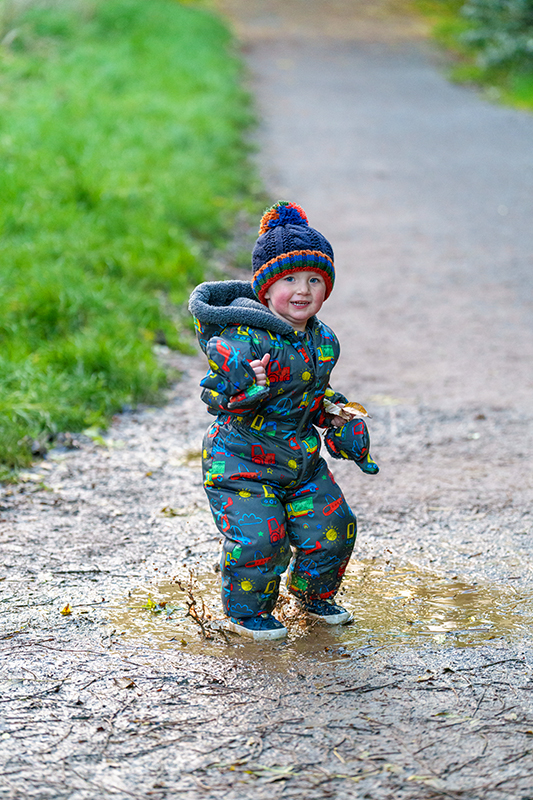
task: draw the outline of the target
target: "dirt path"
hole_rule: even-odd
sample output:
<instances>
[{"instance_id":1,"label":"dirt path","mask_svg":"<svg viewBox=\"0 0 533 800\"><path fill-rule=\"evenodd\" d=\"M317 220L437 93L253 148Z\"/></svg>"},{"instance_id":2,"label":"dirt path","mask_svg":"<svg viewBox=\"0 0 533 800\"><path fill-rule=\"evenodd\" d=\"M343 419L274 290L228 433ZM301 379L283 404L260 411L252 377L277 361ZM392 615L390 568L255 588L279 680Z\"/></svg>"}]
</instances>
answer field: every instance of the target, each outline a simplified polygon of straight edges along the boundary
<instances>
[{"instance_id":1,"label":"dirt path","mask_svg":"<svg viewBox=\"0 0 533 800\"><path fill-rule=\"evenodd\" d=\"M185 376L162 409L145 409L118 417L105 442L80 437L28 473L23 484L3 491L0 514L5 567L2 572L2 689L0 721L0 798L44 798L252 798L461 798L491 800L530 798L533 779L531 503L531 299L533 117L490 105L472 92L448 84L436 69L417 22L386 12L386 3L306 0L220 0L239 23L261 112L261 164L269 192L296 199L334 244L339 278L323 316L338 332L344 349L334 384L372 409L373 454L383 468L376 479L333 464L360 521L360 537L344 600L356 611L357 625L338 631L302 630L296 620L288 643L260 648L235 639L204 641L186 614L187 597L174 582L188 564L200 575L193 593L215 608L217 541L201 486L198 451L206 419L196 395L202 359L174 357Z\"/></svg>"}]
</instances>

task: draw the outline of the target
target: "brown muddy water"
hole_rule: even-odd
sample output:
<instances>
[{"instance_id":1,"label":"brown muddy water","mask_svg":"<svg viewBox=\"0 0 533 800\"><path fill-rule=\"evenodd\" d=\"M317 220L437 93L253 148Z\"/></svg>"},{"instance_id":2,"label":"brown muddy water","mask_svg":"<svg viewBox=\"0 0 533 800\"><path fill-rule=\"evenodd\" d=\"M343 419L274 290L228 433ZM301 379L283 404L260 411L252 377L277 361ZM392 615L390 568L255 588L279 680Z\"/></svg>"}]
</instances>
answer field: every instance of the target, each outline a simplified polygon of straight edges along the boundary
<instances>
[{"instance_id":1,"label":"brown muddy water","mask_svg":"<svg viewBox=\"0 0 533 800\"><path fill-rule=\"evenodd\" d=\"M123 603L110 609L109 618L117 636L161 649L176 648L193 653L254 659L258 654L272 653L274 664L288 665L296 658L317 660L346 658L379 648L415 648L431 643L446 647L475 647L496 639L518 641L529 633L533 624L533 595L508 586L499 587L478 583L467 584L455 576L442 576L411 565L397 566L374 560L359 560L352 563L344 578L339 601L353 612L354 621L348 625L331 627L307 621L290 598L282 593L275 613L288 626L289 634L285 641L260 645L219 630L222 619L219 597L219 576L213 573L175 577L133 589ZM195 605L192 610L201 620L207 638L189 613L189 605L194 599Z\"/></svg>"}]
</instances>

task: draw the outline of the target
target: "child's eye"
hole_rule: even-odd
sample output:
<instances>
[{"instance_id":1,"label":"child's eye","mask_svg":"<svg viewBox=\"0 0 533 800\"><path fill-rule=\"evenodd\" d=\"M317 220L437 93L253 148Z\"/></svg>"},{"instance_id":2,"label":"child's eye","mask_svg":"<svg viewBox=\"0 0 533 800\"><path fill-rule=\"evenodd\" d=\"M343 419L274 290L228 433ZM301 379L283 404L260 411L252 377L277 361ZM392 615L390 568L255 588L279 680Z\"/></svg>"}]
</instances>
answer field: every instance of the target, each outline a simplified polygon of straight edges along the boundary
<instances>
[{"instance_id":1,"label":"child's eye","mask_svg":"<svg viewBox=\"0 0 533 800\"><path fill-rule=\"evenodd\" d=\"M292 282L294 281L294 277L291 275L284 277L284 280L288 282Z\"/></svg>"}]
</instances>

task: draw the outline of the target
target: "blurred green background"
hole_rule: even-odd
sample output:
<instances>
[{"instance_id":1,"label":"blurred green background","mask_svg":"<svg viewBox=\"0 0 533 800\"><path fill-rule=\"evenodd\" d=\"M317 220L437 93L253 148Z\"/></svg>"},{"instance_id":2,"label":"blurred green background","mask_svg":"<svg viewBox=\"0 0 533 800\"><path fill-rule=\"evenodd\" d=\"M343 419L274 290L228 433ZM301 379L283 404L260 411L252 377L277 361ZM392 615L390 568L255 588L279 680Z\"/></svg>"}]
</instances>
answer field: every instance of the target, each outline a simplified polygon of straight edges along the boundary
<instances>
[{"instance_id":1,"label":"blurred green background","mask_svg":"<svg viewBox=\"0 0 533 800\"><path fill-rule=\"evenodd\" d=\"M221 21L200 3L171 0L54 0L45 2L0 0L0 199L0 471L0 477L32 460L32 450L42 450L57 432L107 424L108 416L125 405L154 400L169 378L153 353L154 341L182 348L174 309L185 300L191 287L203 279L208 256L231 236L236 216L258 205L252 194L254 182L245 135L251 121L249 100L241 87L241 64L233 53L231 37Z\"/></svg>"},{"instance_id":2,"label":"blurred green background","mask_svg":"<svg viewBox=\"0 0 533 800\"><path fill-rule=\"evenodd\" d=\"M0 0L0 463L0 480L47 449L57 433L107 425L111 414L127 405L156 401L171 377L154 354L154 343L185 349L183 304L192 286L204 279L212 255L225 246L235 232L236 222L252 212L257 217L261 200L249 156L247 133L253 121L248 97L242 88L242 68L228 30L204 0ZM492 97L533 109L533 0L412 0L408 5L432 19L436 38L455 54L452 77L488 86Z\"/></svg>"},{"instance_id":3,"label":"blurred green background","mask_svg":"<svg viewBox=\"0 0 533 800\"><path fill-rule=\"evenodd\" d=\"M504 102L519 108L533 111L533 0L414 0L413 9L427 15L433 22L434 37L455 56L449 76L456 81L476 84L486 88L490 99Z\"/></svg>"}]
</instances>

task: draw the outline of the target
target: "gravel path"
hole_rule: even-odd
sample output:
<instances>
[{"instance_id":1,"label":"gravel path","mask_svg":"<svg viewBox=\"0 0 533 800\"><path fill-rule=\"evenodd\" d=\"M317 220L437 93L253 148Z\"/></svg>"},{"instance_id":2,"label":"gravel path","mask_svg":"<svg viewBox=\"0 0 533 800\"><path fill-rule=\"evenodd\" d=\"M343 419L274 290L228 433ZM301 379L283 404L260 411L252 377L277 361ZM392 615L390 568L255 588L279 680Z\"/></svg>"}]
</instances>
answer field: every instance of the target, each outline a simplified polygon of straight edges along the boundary
<instances>
[{"instance_id":1,"label":"gravel path","mask_svg":"<svg viewBox=\"0 0 533 800\"><path fill-rule=\"evenodd\" d=\"M374 3L337 0L219 0L238 23L263 121L260 132L260 164L269 193L297 200L334 244L339 282L322 315L337 331L344 349L334 385L371 409L372 452L382 469L375 479L335 462L333 468L360 520L359 541L343 599L355 609L357 624L337 632L309 629L285 607L292 631L288 643L261 647L213 632L207 641L185 611L193 601L202 624L215 627L218 541L201 486L198 455L206 418L197 396L202 359L160 353L184 373L164 407L119 415L105 438L74 437L1 494L0 523L3 550L1 635L0 798L223 798L227 800L274 798L450 798L527 800L533 783L531 500L531 305L533 117L490 104L470 90L452 86L441 76L418 23L398 14L399 4Z\"/></svg>"}]
</instances>

